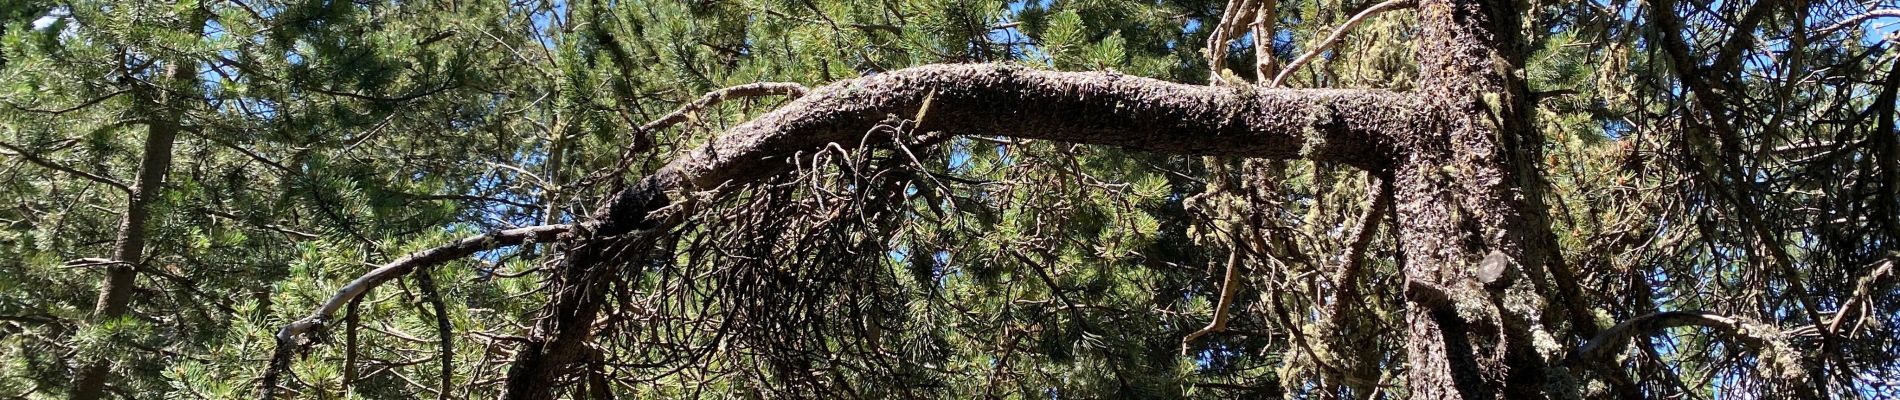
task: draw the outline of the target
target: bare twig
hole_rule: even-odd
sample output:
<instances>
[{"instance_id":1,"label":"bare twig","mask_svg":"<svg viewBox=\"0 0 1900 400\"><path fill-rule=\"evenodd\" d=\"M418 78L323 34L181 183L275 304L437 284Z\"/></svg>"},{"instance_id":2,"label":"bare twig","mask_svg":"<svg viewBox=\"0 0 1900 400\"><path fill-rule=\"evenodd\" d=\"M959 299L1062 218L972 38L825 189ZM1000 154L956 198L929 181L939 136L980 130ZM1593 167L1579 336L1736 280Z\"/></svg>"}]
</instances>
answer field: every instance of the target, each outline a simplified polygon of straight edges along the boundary
<instances>
[{"instance_id":1,"label":"bare twig","mask_svg":"<svg viewBox=\"0 0 1900 400\"><path fill-rule=\"evenodd\" d=\"M801 97L808 91L802 84L789 82L760 82L734 86L710 92L691 102L659 118L640 127L639 132L643 133L663 129L687 120L691 114L701 109L716 105L728 99L738 98L759 97L771 95L784 95L794 98Z\"/></svg>"},{"instance_id":2,"label":"bare twig","mask_svg":"<svg viewBox=\"0 0 1900 400\"><path fill-rule=\"evenodd\" d=\"M545 225L497 231L463 238L444 245L415 252L370 271L347 284L308 316L285 326L277 334L278 342L270 370L266 372L261 389L263 398L274 398L278 374L289 366L290 358L302 344L303 335L323 328L334 313L352 302L372 288L420 268L430 267L469 256L481 251L520 244L527 241L543 241L550 240L573 229L573 225Z\"/></svg>"},{"instance_id":3,"label":"bare twig","mask_svg":"<svg viewBox=\"0 0 1900 400\"><path fill-rule=\"evenodd\" d=\"M9 103L11 107L19 111L43 114L59 115L79 110L132 91L132 89L122 89L81 103L67 108L52 110L48 110L31 108Z\"/></svg>"},{"instance_id":4,"label":"bare twig","mask_svg":"<svg viewBox=\"0 0 1900 400\"><path fill-rule=\"evenodd\" d=\"M1353 16L1337 28L1326 38L1308 51L1292 61L1271 81L1269 87L1279 87L1295 72L1301 67L1315 58L1342 39L1350 31L1370 17L1388 11L1409 8L1415 5L1414 0L1389 0L1370 7Z\"/></svg>"},{"instance_id":5,"label":"bare twig","mask_svg":"<svg viewBox=\"0 0 1900 400\"><path fill-rule=\"evenodd\" d=\"M334 312L371 288L419 268L428 267L469 256L480 251L515 245L531 240L540 241L549 240L570 230L573 226L564 224L536 226L498 231L463 238L448 244L415 252L370 271L347 284L321 306L305 318L284 327L277 336L280 341L290 341L324 324Z\"/></svg>"},{"instance_id":6,"label":"bare twig","mask_svg":"<svg viewBox=\"0 0 1900 400\"><path fill-rule=\"evenodd\" d=\"M40 166L74 175L92 181L108 185L116 188L123 192L128 193L132 192L131 186L104 176L97 175L62 165L40 157L12 144L0 142L0 147L20 156L24 160Z\"/></svg>"},{"instance_id":7,"label":"bare twig","mask_svg":"<svg viewBox=\"0 0 1900 400\"><path fill-rule=\"evenodd\" d=\"M1812 39L1829 35L1843 29L1854 26L1871 19L1878 18L1891 18L1900 17L1900 9L1883 9L1879 10L1874 10L1848 18L1836 23L1814 31L1806 37Z\"/></svg>"},{"instance_id":8,"label":"bare twig","mask_svg":"<svg viewBox=\"0 0 1900 400\"><path fill-rule=\"evenodd\" d=\"M1239 254L1243 251L1240 247L1240 233L1231 233L1235 244L1230 252L1226 262L1225 276L1219 292L1218 300L1214 310L1214 318L1209 325L1182 338L1183 353L1187 351L1188 347L1194 340L1211 333L1225 330L1229 316L1227 311L1231 304L1239 282Z\"/></svg>"}]
</instances>

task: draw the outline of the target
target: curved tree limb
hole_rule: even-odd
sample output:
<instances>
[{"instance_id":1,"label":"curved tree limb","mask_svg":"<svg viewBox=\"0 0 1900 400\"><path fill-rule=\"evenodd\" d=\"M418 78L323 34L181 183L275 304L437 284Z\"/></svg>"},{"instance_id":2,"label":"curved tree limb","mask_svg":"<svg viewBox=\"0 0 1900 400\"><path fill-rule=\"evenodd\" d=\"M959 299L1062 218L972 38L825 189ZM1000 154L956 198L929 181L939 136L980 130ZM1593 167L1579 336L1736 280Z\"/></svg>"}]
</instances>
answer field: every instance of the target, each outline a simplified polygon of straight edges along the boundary
<instances>
[{"instance_id":1,"label":"curved tree limb","mask_svg":"<svg viewBox=\"0 0 1900 400\"><path fill-rule=\"evenodd\" d=\"M1229 0L1217 22L1211 27L1204 52L1209 62L1209 84L1227 83L1222 75L1227 56L1227 50L1230 43L1245 32L1246 20L1256 19L1254 14L1258 9L1257 0Z\"/></svg>"},{"instance_id":2,"label":"curved tree limb","mask_svg":"<svg viewBox=\"0 0 1900 400\"><path fill-rule=\"evenodd\" d=\"M466 237L444 245L411 253L364 274L347 284L308 316L284 327L277 335L279 341L293 341L302 335L325 324L334 313L370 289L420 268L429 267L469 256L481 251L516 245L530 240L547 241L572 229L571 225L562 224L527 227L497 231Z\"/></svg>"},{"instance_id":3,"label":"curved tree limb","mask_svg":"<svg viewBox=\"0 0 1900 400\"><path fill-rule=\"evenodd\" d=\"M1311 61L1339 41L1343 39L1346 34L1370 17L1388 11L1409 8L1416 4L1414 0L1389 0L1369 7L1352 17L1335 29L1331 34L1308 51L1292 61L1277 75L1272 80L1268 87L1279 87L1295 72L1305 64Z\"/></svg>"},{"instance_id":4,"label":"curved tree limb","mask_svg":"<svg viewBox=\"0 0 1900 400\"><path fill-rule=\"evenodd\" d=\"M1827 328L1827 333L1834 335L1843 335L1841 330L1843 323L1850 320L1848 316L1852 315L1852 320L1858 322L1864 320L1870 313L1863 309L1869 301L1870 297L1879 291L1882 286L1895 275L1896 260L1890 259L1876 267L1864 277L1858 280L1854 292L1836 311Z\"/></svg>"},{"instance_id":5,"label":"curved tree limb","mask_svg":"<svg viewBox=\"0 0 1900 400\"><path fill-rule=\"evenodd\" d=\"M1569 354L1564 363L1574 365L1593 363L1608 359L1621 350L1637 335L1648 335L1664 329L1680 327L1697 326L1705 327L1734 336L1744 344L1758 349L1769 345L1768 341L1782 334L1765 325L1748 324L1741 320L1723 315L1700 311L1670 311L1654 313L1637 317L1618 324L1601 332L1597 336Z\"/></svg>"},{"instance_id":6,"label":"curved tree limb","mask_svg":"<svg viewBox=\"0 0 1900 400\"><path fill-rule=\"evenodd\" d=\"M1594 338L1570 353L1561 364L1569 366L1586 366L1616 371L1614 366L1602 363L1623 350L1636 335L1650 335L1669 328L1696 326L1705 327L1728 336L1754 351L1768 373L1788 383L1792 387L1785 389L1795 394L1790 398L1823 398L1806 379L1806 371L1799 364L1798 355L1790 354L1788 349L1776 342L1790 334L1770 325L1747 322L1740 319L1702 311L1672 311L1654 313L1634 318L1602 331Z\"/></svg>"},{"instance_id":7,"label":"curved tree limb","mask_svg":"<svg viewBox=\"0 0 1900 400\"><path fill-rule=\"evenodd\" d=\"M955 135L993 134L1016 138L1116 146L1129 149L1176 154L1276 158L1304 158L1341 163L1367 169L1384 169L1392 159L1394 138L1415 131L1430 115L1423 101L1414 95L1374 90L1261 90L1248 87L1214 87L1182 84L1105 72L1052 72L1004 64L957 64L914 67L830 84L728 131L713 141L686 154L607 199L595 212L590 238L609 238L632 232L663 232L681 219L661 213L679 194L755 181L789 169L795 155L833 143L892 142L884 137L867 137L866 130L896 115L914 115L928 102L930 117L914 130ZM516 353L504 399L550 399L554 383L542 378L578 359L591 324L596 315L600 268L570 254L556 283L558 295L545 309L532 337Z\"/></svg>"},{"instance_id":8,"label":"curved tree limb","mask_svg":"<svg viewBox=\"0 0 1900 400\"><path fill-rule=\"evenodd\" d=\"M1288 159L1297 157L1338 162L1366 169L1381 169L1391 157L1391 138L1414 130L1426 113L1422 101L1411 95L1384 91L1324 89L1276 90L1190 85L1106 72L1053 72L1002 64L953 64L916 67L831 84L724 133L719 139L680 157L608 200L597 214L601 235L618 235L651 223L645 214L664 205L665 192L717 187L727 182L746 182L784 171L794 154L837 142L864 140L866 130L893 115L914 115L930 96L930 118L915 130L921 132L937 131L952 135L995 134L1017 138L1115 146L1160 153Z\"/></svg>"},{"instance_id":9,"label":"curved tree limb","mask_svg":"<svg viewBox=\"0 0 1900 400\"><path fill-rule=\"evenodd\" d=\"M573 226L564 224L535 226L497 231L463 238L447 244L411 253L364 274L347 284L306 317L286 325L276 335L277 347L272 358L271 367L266 373L260 386L263 398L273 398L277 387L277 377L282 370L287 368L290 358L303 343L306 335L324 328L334 313L356 300L370 289L420 268L425 268L470 256L481 251L520 244L529 241L548 241L571 230Z\"/></svg>"}]
</instances>

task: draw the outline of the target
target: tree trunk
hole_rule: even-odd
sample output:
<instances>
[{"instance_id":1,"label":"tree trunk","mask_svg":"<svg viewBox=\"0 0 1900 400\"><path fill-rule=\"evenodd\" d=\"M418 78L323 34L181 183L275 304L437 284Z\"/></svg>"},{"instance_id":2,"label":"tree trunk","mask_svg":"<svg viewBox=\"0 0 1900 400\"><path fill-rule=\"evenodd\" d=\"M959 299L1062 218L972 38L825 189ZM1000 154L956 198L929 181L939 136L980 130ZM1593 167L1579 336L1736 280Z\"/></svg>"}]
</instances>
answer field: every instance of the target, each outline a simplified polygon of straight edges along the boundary
<instances>
[{"instance_id":1,"label":"tree trunk","mask_svg":"<svg viewBox=\"0 0 1900 400\"><path fill-rule=\"evenodd\" d=\"M131 305L131 296L136 287L137 269L143 261L152 206L162 194L164 181L171 168L174 142L181 130L181 119L186 105L193 100L188 96L174 96L155 88L142 88L152 95L140 96L152 109L148 131L136 177L129 191L126 209L120 221L110 264L89 323L100 324L128 315ZM102 397L111 373L111 356L101 356L85 362L73 379L73 389L70 398L77 400L92 400ZM166 75L171 83L192 82L196 80L197 67L194 63L175 59L168 68ZM194 30L203 24L197 17L188 17ZM181 87L196 86L181 83Z\"/></svg>"},{"instance_id":2,"label":"tree trunk","mask_svg":"<svg viewBox=\"0 0 1900 400\"><path fill-rule=\"evenodd\" d=\"M1532 285L1543 288L1545 266L1554 264L1547 223L1542 222L1535 138L1523 79L1513 73L1524 59L1517 35L1517 11L1508 0L1429 0L1419 2L1422 28L1418 45L1422 100L1431 103L1433 125L1414 133L1399 146L1409 154L1397 160L1394 170L1402 262L1413 301L1407 311L1410 396L1415 398L1442 399L1543 398L1544 358L1533 346L1531 329L1541 307L1508 307L1505 298L1523 292L1507 289L1514 274L1529 274ZM1530 295L1529 303L1541 306L1542 296ZM1480 274L1481 263L1494 269Z\"/></svg>"}]
</instances>

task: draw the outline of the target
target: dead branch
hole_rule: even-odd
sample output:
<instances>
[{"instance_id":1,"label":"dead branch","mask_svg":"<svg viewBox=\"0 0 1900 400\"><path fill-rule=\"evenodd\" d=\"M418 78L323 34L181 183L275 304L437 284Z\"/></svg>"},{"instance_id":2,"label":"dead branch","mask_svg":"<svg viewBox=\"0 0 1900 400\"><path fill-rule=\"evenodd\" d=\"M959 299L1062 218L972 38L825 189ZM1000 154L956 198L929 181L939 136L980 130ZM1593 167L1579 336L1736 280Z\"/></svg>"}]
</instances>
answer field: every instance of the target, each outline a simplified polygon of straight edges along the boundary
<instances>
[{"instance_id":1,"label":"dead branch","mask_svg":"<svg viewBox=\"0 0 1900 400\"><path fill-rule=\"evenodd\" d=\"M729 87L704 94L699 98L661 117L639 127L639 132L651 132L669 127L688 120L692 114L702 109L716 105L728 99L758 97L773 95L784 95L794 98L801 97L808 91L802 84L791 82L758 82Z\"/></svg>"},{"instance_id":2,"label":"dead branch","mask_svg":"<svg viewBox=\"0 0 1900 400\"><path fill-rule=\"evenodd\" d=\"M520 244L529 241L548 241L571 230L574 226L562 224L537 226L497 231L463 238L444 245L414 252L366 273L347 284L308 316L283 327L276 336L278 342L270 368L266 373L260 388L263 398L274 398L278 374L289 366L290 357L306 344L304 336L324 328L333 314L376 286L421 268L426 268L470 256L481 251Z\"/></svg>"},{"instance_id":3,"label":"dead branch","mask_svg":"<svg viewBox=\"0 0 1900 400\"><path fill-rule=\"evenodd\" d=\"M1654 313L1637 317L1618 324L1602 332L1571 353L1565 360L1565 364L1578 365L1597 362L1608 358L1619 352L1637 335L1646 335L1670 328L1693 326L1705 327L1732 335L1745 344L1758 349L1769 345L1768 341L1782 336L1780 332L1766 325L1748 324L1741 320L1723 315L1699 311L1671 311Z\"/></svg>"},{"instance_id":4,"label":"dead branch","mask_svg":"<svg viewBox=\"0 0 1900 400\"><path fill-rule=\"evenodd\" d=\"M1268 87L1279 87L1295 72L1301 67L1315 58L1335 44L1359 24L1372 16L1394 10L1410 8L1416 5L1414 0L1389 0L1370 7L1353 16L1340 26L1334 29L1331 34L1308 51L1290 62L1270 83Z\"/></svg>"}]
</instances>

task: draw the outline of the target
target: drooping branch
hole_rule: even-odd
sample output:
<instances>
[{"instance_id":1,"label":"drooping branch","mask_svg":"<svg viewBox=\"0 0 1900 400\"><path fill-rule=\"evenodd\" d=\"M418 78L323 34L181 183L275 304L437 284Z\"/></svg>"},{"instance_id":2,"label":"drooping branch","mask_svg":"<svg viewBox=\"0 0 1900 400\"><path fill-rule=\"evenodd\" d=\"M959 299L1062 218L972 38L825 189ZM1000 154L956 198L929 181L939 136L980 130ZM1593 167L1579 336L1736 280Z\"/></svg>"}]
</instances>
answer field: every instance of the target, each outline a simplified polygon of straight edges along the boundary
<instances>
[{"instance_id":1,"label":"drooping branch","mask_svg":"<svg viewBox=\"0 0 1900 400\"><path fill-rule=\"evenodd\" d=\"M1186 354L1193 341L1203 336L1226 329L1229 317L1228 308L1230 307L1240 283L1239 256L1243 251L1237 244L1229 253L1222 283L1220 287L1218 299L1214 308L1214 318L1209 324L1201 329L1186 335L1182 340L1183 354ZM1239 243L1237 232L1230 234L1235 237L1235 244Z\"/></svg>"},{"instance_id":2,"label":"drooping branch","mask_svg":"<svg viewBox=\"0 0 1900 400\"><path fill-rule=\"evenodd\" d=\"M834 143L856 143L867 139L867 129L895 115L928 115L914 130L955 135L981 134L1099 145L1176 154L1277 158L1301 157L1380 169L1390 157L1388 138L1414 129L1424 109L1412 95L1372 90L1260 90L1189 85L1105 72L1059 72L1035 70L1004 64L956 64L915 67L828 85L761 117L731 129L716 140L681 157L609 200L597 214L602 235L614 235L661 221L648 221L646 213L663 205L666 192L717 187L728 182L749 182L784 170L792 157Z\"/></svg>"},{"instance_id":3,"label":"drooping branch","mask_svg":"<svg viewBox=\"0 0 1900 400\"><path fill-rule=\"evenodd\" d=\"M898 116L915 116L913 132L934 132L936 137L976 134L1099 145L1183 155L1285 158L1301 157L1379 170L1391 163L1393 137L1415 131L1429 114L1416 96L1376 90L1260 90L1249 87L1214 87L1182 84L1105 72L1052 72L1004 64L956 64L915 67L829 84L756 119L730 129L711 142L686 154L609 198L596 212L590 237L605 241L630 232L660 232L681 221L681 215L655 212L674 204L673 196L754 182L792 168L796 158L834 143L894 143L891 130L871 129ZM517 353L503 399L550 399L553 382L541 379L576 359L592 325L565 321L593 321L601 268L569 255L556 290L564 294L549 303L534 334Z\"/></svg>"},{"instance_id":4,"label":"drooping branch","mask_svg":"<svg viewBox=\"0 0 1900 400\"><path fill-rule=\"evenodd\" d=\"M1328 329L1337 329L1344 324L1349 308L1357 302L1361 301L1358 290L1359 276L1365 268L1365 255L1385 215L1391 211L1392 196L1391 179L1375 176L1370 177L1370 192L1366 195L1369 199L1367 206L1348 237L1351 238L1333 282L1334 298L1333 302L1328 304L1326 314Z\"/></svg>"},{"instance_id":5,"label":"drooping branch","mask_svg":"<svg viewBox=\"0 0 1900 400\"><path fill-rule=\"evenodd\" d=\"M260 383L259 392L261 398L269 399L275 397L279 375L286 369L305 336L324 327L335 312L355 301L372 288L416 270L467 257L481 251L520 244L529 241L549 241L572 229L572 225L544 225L497 231L463 238L447 244L411 253L371 271L348 283L307 317L286 325L276 335L277 345L268 368Z\"/></svg>"},{"instance_id":6,"label":"drooping branch","mask_svg":"<svg viewBox=\"0 0 1900 400\"><path fill-rule=\"evenodd\" d=\"M463 238L447 244L411 253L368 272L347 284L308 316L282 328L277 335L279 342L293 343L303 335L324 325L335 312L370 289L420 268L424 268L467 257L481 251L516 245L532 240L537 242L548 241L570 230L573 226L563 224L527 227L497 231Z\"/></svg>"},{"instance_id":7,"label":"drooping branch","mask_svg":"<svg viewBox=\"0 0 1900 400\"><path fill-rule=\"evenodd\" d=\"M1841 329L1843 323L1850 320L1861 321L1871 314L1864 309L1874 294L1880 292L1882 287L1894 276L1896 263L1895 259L1889 259L1882 263L1872 271L1858 281L1852 294L1837 310L1827 327L1827 333L1835 335L1843 335Z\"/></svg>"},{"instance_id":8,"label":"drooping branch","mask_svg":"<svg viewBox=\"0 0 1900 400\"><path fill-rule=\"evenodd\" d=\"M1355 15L1333 30L1331 34L1308 51L1292 61L1277 75L1273 79L1268 87L1279 87L1295 72L1306 63L1310 62L1343 38L1349 32L1359 24L1373 16L1388 11L1409 8L1415 5L1415 0L1389 0L1369 7Z\"/></svg>"}]
</instances>

